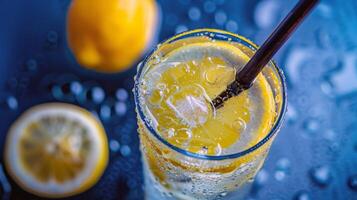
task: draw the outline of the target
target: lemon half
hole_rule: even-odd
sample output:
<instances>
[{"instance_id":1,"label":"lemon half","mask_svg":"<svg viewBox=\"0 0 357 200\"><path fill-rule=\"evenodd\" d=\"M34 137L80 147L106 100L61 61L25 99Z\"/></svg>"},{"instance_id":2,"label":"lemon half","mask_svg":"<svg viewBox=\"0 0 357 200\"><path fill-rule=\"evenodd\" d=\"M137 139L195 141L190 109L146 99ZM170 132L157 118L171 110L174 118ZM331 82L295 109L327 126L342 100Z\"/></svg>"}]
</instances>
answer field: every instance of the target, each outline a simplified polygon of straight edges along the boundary
<instances>
[{"instance_id":1,"label":"lemon half","mask_svg":"<svg viewBox=\"0 0 357 200\"><path fill-rule=\"evenodd\" d=\"M8 172L15 182L25 190L36 195L44 197L56 198L65 197L81 193L95 184L99 179L105 170L108 160L108 146L105 131L100 122L89 112L79 107L73 105L61 103L46 103L31 108L21 115L11 127L6 138L5 151L5 165Z\"/></svg>"}]
</instances>

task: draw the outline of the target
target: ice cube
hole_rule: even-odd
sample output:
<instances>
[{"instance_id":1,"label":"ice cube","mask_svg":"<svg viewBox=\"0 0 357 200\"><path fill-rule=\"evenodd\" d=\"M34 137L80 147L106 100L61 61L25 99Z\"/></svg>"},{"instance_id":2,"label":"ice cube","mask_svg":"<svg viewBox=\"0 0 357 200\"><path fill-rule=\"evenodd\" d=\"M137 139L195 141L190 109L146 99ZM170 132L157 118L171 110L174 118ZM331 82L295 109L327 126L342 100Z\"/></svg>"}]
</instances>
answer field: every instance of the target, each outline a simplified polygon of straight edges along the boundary
<instances>
[{"instance_id":1,"label":"ice cube","mask_svg":"<svg viewBox=\"0 0 357 200\"><path fill-rule=\"evenodd\" d=\"M182 122L186 124L191 127L196 127L205 123L209 117L213 113L211 107L209 98L205 92L204 89L197 85L195 86L188 86L170 96L166 102L169 107L173 110L178 118L182 120Z\"/></svg>"}]
</instances>

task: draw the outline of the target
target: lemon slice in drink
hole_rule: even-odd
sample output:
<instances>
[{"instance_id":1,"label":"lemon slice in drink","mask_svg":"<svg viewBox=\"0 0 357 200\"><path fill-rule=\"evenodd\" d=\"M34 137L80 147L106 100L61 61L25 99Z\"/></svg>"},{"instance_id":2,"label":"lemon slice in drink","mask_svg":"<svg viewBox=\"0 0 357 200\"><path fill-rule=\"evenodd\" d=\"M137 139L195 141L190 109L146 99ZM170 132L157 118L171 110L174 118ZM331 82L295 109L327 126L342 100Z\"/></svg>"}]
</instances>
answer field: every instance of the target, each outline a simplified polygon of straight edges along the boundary
<instances>
[{"instance_id":1,"label":"lemon slice in drink","mask_svg":"<svg viewBox=\"0 0 357 200\"><path fill-rule=\"evenodd\" d=\"M262 74L258 76L253 86L239 95L226 101L223 107L215 111L211 109L210 100L226 89L227 85L233 81L236 73L250 59L240 48L229 43L216 41L217 42L200 42L188 44L178 48L167 54L159 66L154 66L149 73L161 75L156 77L148 75L149 82L156 82L156 86L151 92L152 96L147 97L149 109L157 122L159 131L171 144L196 153L212 155L218 155L241 151L255 144L268 134L276 118L274 97L268 82Z\"/></svg>"},{"instance_id":2,"label":"lemon slice in drink","mask_svg":"<svg viewBox=\"0 0 357 200\"><path fill-rule=\"evenodd\" d=\"M8 172L15 182L25 190L39 196L45 197L56 198L65 197L81 193L95 184L99 179L104 171L108 161L108 147L105 131L100 122L89 112L79 107L73 105L61 103L48 103L32 107L19 117L15 123L11 126L6 139L5 150L5 165Z\"/></svg>"}]
</instances>

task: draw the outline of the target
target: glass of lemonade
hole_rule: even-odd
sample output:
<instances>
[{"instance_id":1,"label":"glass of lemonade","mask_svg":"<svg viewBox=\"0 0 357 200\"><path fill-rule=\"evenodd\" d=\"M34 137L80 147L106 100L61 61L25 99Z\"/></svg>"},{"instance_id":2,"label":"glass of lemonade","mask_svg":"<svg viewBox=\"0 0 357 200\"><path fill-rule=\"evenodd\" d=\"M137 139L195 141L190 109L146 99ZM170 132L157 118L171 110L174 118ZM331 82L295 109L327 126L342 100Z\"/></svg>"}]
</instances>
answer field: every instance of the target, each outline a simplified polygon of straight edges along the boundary
<instances>
[{"instance_id":1,"label":"glass of lemonade","mask_svg":"<svg viewBox=\"0 0 357 200\"><path fill-rule=\"evenodd\" d=\"M240 70L258 48L255 44L241 36L224 31L209 29L199 29L177 35L159 45L143 62L139 64L134 89L143 163L145 184L145 198L150 200L171 199L240 199L247 195L254 177L263 164L272 142L282 123L286 107L286 90L283 73L271 60L257 78L251 88L226 101L223 107L215 110L211 104L211 100L224 90L234 79L236 72Z\"/></svg>"}]
</instances>

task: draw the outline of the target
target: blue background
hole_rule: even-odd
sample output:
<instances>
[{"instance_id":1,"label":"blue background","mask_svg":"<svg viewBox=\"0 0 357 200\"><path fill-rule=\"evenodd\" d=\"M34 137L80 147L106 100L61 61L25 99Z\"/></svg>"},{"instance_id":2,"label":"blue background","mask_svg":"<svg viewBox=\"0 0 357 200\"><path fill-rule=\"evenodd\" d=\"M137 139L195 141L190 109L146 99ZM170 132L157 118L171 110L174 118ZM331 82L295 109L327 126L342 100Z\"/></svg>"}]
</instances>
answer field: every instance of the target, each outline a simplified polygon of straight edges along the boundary
<instances>
[{"instance_id":1,"label":"blue background","mask_svg":"<svg viewBox=\"0 0 357 200\"><path fill-rule=\"evenodd\" d=\"M286 74L288 87L288 111L284 126L275 141L265 164L256 178L250 199L357 199L357 11L357 1L353 0L326 0L321 2L293 36L275 56L275 60ZM110 163L106 170L105 174L95 187L71 199L142 199L142 176L135 115L131 90L136 66L124 73L105 75L85 70L77 64L67 46L65 35L65 22L67 9L70 1L66 0L0 0L0 138L1 152L7 131L12 122L26 109L39 103L58 101L77 104L90 110L100 118L105 126L110 144ZM261 45L263 41L297 1L292 0L159 0L161 22L156 34L156 41L162 41L184 30L207 27L223 29L243 35ZM0 165L1 194L3 199L28 199L37 198L17 187ZM119 102L121 108L116 110L114 105ZM128 100L125 94L129 94Z\"/></svg>"}]
</instances>

